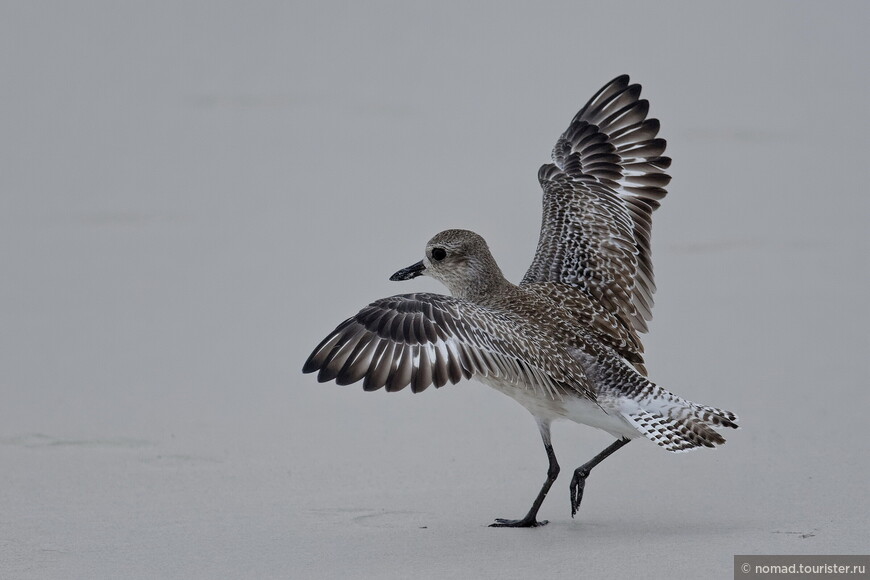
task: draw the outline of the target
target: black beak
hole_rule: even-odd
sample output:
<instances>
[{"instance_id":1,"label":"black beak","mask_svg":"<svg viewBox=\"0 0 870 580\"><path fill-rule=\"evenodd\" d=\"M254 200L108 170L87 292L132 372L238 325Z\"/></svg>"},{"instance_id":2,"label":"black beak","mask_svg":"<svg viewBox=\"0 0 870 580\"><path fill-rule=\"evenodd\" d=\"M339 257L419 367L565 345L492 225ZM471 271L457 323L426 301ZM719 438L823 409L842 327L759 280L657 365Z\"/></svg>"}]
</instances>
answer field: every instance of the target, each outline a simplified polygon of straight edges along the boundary
<instances>
[{"instance_id":1,"label":"black beak","mask_svg":"<svg viewBox=\"0 0 870 580\"><path fill-rule=\"evenodd\" d=\"M426 268L422 260L414 264L397 272L390 277L390 281L396 281L409 280L417 277L423 274L423 272Z\"/></svg>"}]
</instances>

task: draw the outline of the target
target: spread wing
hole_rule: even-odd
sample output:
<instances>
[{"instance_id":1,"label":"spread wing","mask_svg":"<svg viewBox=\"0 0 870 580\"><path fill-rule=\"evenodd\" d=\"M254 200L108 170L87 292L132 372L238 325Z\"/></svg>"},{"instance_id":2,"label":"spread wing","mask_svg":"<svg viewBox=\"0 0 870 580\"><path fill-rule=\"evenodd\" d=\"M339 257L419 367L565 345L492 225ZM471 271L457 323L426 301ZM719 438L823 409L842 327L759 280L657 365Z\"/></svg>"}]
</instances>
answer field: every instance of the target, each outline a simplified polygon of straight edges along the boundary
<instances>
[{"instance_id":1,"label":"spread wing","mask_svg":"<svg viewBox=\"0 0 870 580\"><path fill-rule=\"evenodd\" d=\"M665 195L670 176L663 171L670 165L670 158L662 156L667 142L657 138L660 123L655 119L647 119L648 101L639 98L641 86L629 83L629 76L623 75L608 83L579 111L553 149L553 163L542 165L538 175L543 191L543 220L536 254L522 284L547 282L565 285L590 296L616 315L631 332L647 332L646 322L652 318L653 295L655 288L650 250L651 215Z\"/></svg>"},{"instance_id":2,"label":"spread wing","mask_svg":"<svg viewBox=\"0 0 870 580\"><path fill-rule=\"evenodd\" d=\"M413 392L421 392L433 383L437 387L472 377L489 378L503 382L529 385L555 399L569 390L578 391L594 399L583 373L569 356L556 354L562 351L554 341L533 328L523 328L510 315L454 298L436 294L418 293L395 296L377 300L341 324L322 341L309 357L303 368L304 373L318 372L318 382L334 380L339 384L348 384L363 380L363 388L370 391L386 387L386 391L399 391L410 385Z\"/></svg>"}]
</instances>

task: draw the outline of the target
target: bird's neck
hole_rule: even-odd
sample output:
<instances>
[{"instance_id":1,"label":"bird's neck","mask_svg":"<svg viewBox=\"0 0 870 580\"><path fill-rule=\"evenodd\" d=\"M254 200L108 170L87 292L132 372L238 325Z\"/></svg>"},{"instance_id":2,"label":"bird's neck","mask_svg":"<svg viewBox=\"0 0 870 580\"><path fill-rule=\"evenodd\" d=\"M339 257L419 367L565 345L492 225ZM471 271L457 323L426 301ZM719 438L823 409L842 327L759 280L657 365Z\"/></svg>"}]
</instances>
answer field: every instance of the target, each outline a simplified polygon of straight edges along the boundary
<instances>
[{"instance_id":1,"label":"bird's neck","mask_svg":"<svg viewBox=\"0 0 870 580\"><path fill-rule=\"evenodd\" d=\"M456 297L464 299L479 304L486 304L493 300L503 300L505 295L509 295L515 291L517 287L505 278L500 269L497 265L491 265L485 276L479 276L470 280L466 280L460 287L451 288L451 294Z\"/></svg>"}]
</instances>

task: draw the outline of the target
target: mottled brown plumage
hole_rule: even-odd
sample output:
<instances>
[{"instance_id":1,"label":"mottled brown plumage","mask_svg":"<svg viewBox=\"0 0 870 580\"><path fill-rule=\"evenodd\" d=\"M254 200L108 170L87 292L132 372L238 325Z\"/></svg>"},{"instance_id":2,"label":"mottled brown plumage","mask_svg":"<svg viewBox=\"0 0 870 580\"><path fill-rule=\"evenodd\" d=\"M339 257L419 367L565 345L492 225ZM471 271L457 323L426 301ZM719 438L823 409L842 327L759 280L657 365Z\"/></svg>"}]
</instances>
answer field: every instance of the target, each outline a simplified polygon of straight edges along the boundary
<instances>
[{"instance_id":1,"label":"mottled brown plumage","mask_svg":"<svg viewBox=\"0 0 870 580\"><path fill-rule=\"evenodd\" d=\"M496 521L498 526L534 526L537 512L559 469L550 441L550 422L561 417L605 430L621 439L575 472L571 487L572 515L579 505L589 470L632 438L643 436L672 452L719 445L725 441L714 429L737 426L733 413L692 403L651 382L646 376L640 333L647 331L655 289L650 249L651 215L667 192L669 158L663 156L665 141L657 137L659 121L646 118L649 104L639 98L641 88L622 76L608 84L577 114L553 150L553 164L545 164L538 173L543 192L543 216L539 245L531 266L518 286L506 280L482 237L467 230L444 230L427 243L422 261L396 273L391 279L404 280L426 274L442 282L452 295L408 294L377 300L341 324L320 343L303 366L303 372L317 372L318 380L348 384L363 380L363 389L397 391L409 387L416 392L473 377L516 399L536 417L550 462L547 480L525 519Z\"/></svg>"}]
</instances>

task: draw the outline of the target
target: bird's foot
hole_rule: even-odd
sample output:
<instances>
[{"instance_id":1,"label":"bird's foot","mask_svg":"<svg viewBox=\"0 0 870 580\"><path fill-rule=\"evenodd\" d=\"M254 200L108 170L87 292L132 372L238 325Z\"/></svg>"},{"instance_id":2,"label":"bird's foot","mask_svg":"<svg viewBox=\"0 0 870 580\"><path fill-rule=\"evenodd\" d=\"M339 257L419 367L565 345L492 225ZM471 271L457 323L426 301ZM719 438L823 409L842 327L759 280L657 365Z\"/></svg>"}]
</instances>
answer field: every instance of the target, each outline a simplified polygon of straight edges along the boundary
<instances>
[{"instance_id":1,"label":"bird's foot","mask_svg":"<svg viewBox=\"0 0 870 580\"><path fill-rule=\"evenodd\" d=\"M583 497L586 480L589 474L589 470L585 470L582 467L575 470L570 486L571 512L572 519L576 515Z\"/></svg>"},{"instance_id":2,"label":"bird's foot","mask_svg":"<svg viewBox=\"0 0 870 580\"><path fill-rule=\"evenodd\" d=\"M498 518L488 527L510 527L514 528L533 527L539 527L547 524L549 520L537 521L533 518L527 516L521 519L508 519Z\"/></svg>"}]
</instances>

